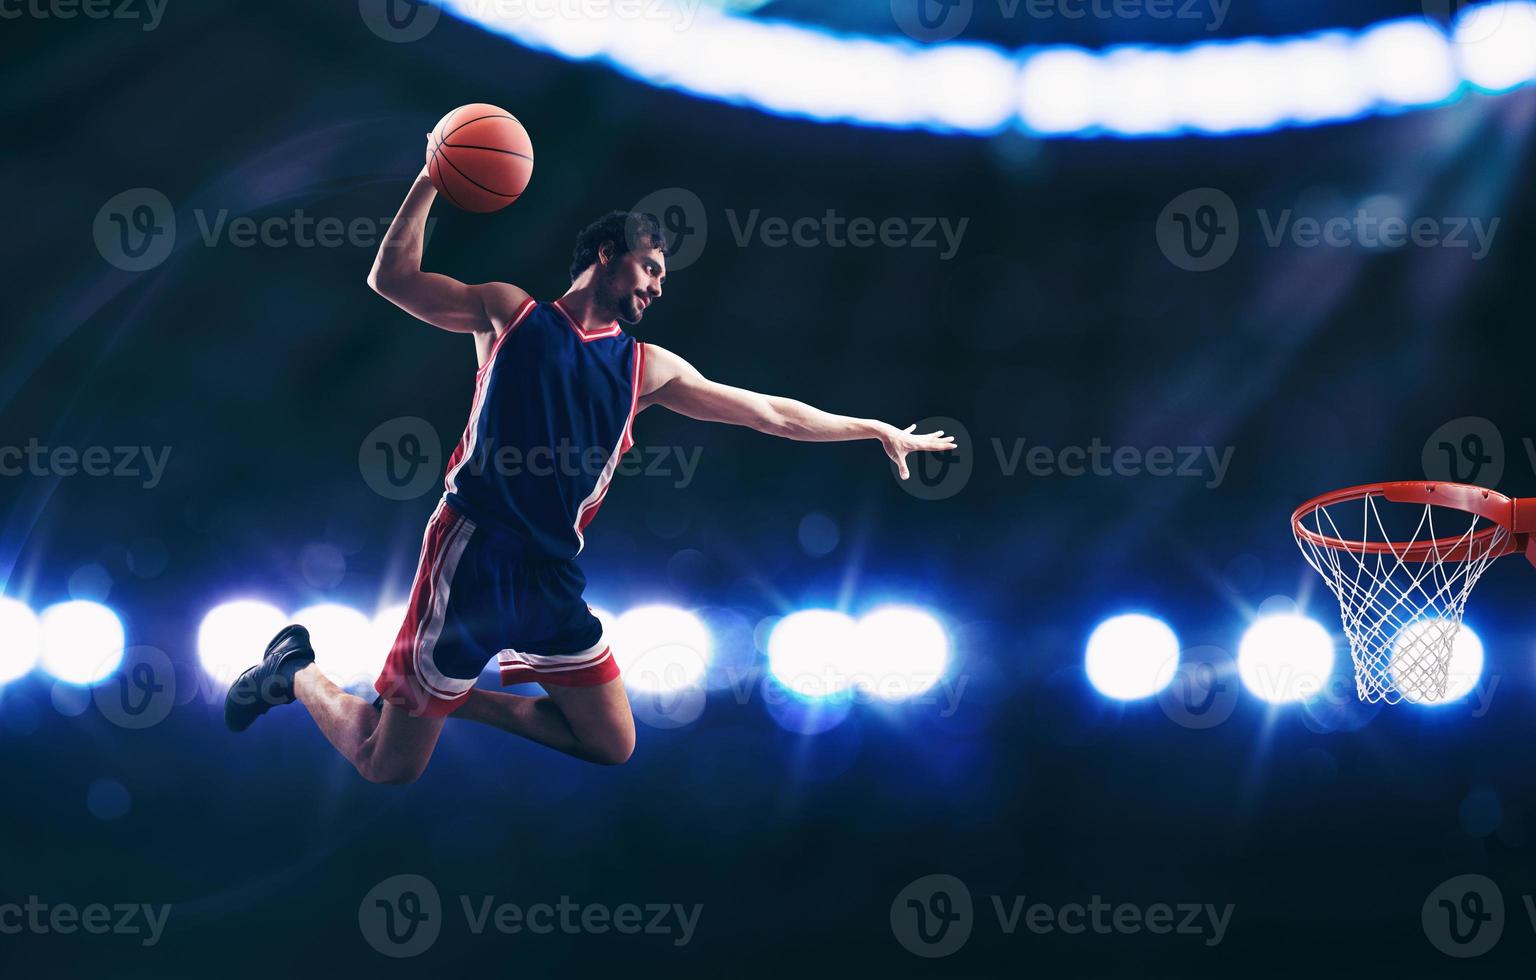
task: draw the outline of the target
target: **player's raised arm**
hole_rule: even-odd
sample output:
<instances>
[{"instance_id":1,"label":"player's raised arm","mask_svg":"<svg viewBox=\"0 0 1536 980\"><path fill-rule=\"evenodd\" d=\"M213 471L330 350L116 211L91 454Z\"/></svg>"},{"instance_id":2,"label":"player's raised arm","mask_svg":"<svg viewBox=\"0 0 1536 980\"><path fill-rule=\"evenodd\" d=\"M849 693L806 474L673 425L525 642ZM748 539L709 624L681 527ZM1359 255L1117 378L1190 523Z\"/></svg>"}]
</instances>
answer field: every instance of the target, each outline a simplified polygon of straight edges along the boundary
<instances>
[{"instance_id":1,"label":"player's raised arm","mask_svg":"<svg viewBox=\"0 0 1536 980\"><path fill-rule=\"evenodd\" d=\"M909 478L906 456L913 452L939 452L955 449L954 437L938 432L923 435L915 434L915 425L903 430L878 420L856 418L828 413L793 399L763 394L710 381L682 357L653 344L647 344L641 410L654 404L698 420L740 425L771 435L799 441L824 442L878 439L904 479Z\"/></svg>"},{"instance_id":2,"label":"player's raised arm","mask_svg":"<svg viewBox=\"0 0 1536 980\"><path fill-rule=\"evenodd\" d=\"M528 298L528 293L509 283L466 284L448 276L421 270L428 216L437 193L423 167L384 237L368 280L370 288L420 320L451 332L495 334L509 323Z\"/></svg>"}]
</instances>

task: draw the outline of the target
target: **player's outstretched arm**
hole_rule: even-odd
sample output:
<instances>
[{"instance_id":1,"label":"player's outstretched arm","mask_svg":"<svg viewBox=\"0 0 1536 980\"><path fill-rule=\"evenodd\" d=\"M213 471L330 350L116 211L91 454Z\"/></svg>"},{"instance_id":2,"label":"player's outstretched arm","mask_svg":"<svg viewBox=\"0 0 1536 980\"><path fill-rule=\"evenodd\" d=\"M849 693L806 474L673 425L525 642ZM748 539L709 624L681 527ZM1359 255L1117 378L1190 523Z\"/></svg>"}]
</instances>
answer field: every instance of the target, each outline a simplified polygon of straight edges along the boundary
<instances>
[{"instance_id":1,"label":"player's outstretched arm","mask_svg":"<svg viewBox=\"0 0 1536 980\"><path fill-rule=\"evenodd\" d=\"M422 321L451 332L496 334L510 322L528 298L528 293L508 283L466 284L445 275L424 272L421 267L427 221L436 192L423 167L384 238L367 281L371 289Z\"/></svg>"},{"instance_id":2,"label":"player's outstretched arm","mask_svg":"<svg viewBox=\"0 0 1536 980\"><path fill-rule=\"evenodd\" d=\"M770 435L801 441L825 442L878 439L904 480L909 476L906 458L911 452L940 452L955 449L954 438L941 431L925 435L915 434L915 425L902 430L881 421L830 414L794 399L767 395L710 381L681 357L653 344L647 344L640 409L656 404L691 418L744 426Z\"/></svg>"}]
</instances>

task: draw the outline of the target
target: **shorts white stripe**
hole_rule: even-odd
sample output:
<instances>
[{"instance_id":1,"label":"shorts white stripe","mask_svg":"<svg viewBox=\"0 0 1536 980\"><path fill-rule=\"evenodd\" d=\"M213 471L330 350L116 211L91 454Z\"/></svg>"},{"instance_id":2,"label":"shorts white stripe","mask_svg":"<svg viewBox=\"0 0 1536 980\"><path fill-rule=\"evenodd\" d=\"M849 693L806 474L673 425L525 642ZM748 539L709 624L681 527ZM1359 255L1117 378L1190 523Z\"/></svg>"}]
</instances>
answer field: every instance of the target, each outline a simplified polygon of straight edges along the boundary
<instances>
[{"instance_id":1,"label":"shorts white stripe","mask_svg":"<svg viewBox=\"0 0 1536 980\"><path fill-rule=\"evenodd\" d=\"M501 651L498 656L499 664L504 668L523 666L554 672L586 668L596 662L600 662L608 652L608 643L605 636L599 642L583 651L561 656L536 655L512 650Z\"/></svg>"},{"instance_id":2,"label":"shorts white stripe","mask_svg":"<svg viewBox=\"0 0 1536 980\"><path fill-rule=\"evenodd\" d=\"M460 696L475 685L475 679L448 678L435 665L432 656L444 625L453 577L464 550L476 529L473 523L461 517L450 530L446 544L438 558L431 580L432 607L428 617L419 626L413 650L413 659L416 675L428 692L439 698L450 699Z\"/></svg>"}]
</instances>

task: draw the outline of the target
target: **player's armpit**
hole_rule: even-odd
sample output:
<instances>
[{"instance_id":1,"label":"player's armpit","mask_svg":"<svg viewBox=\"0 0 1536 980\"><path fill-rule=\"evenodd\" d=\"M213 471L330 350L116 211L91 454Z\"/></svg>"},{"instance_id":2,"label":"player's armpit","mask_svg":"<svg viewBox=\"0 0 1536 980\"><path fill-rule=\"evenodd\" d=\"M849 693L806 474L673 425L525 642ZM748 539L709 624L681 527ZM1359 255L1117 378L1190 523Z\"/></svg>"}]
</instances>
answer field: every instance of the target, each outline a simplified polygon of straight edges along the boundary
<instances>
[{"instance_id":1,"label":"player's armpit","mask_svg":"<svg viewBox=\"0 0 1536 980\"><path fill-rule=\"evenodd\" d=\"M389 301L422 321L445 330L464 333L495 332L510 322L529 297L524 290L507 283L466 284L445 275L417 271L390 273L376 268L369 278L370 287Z\"/></svg>"}]
</instances>

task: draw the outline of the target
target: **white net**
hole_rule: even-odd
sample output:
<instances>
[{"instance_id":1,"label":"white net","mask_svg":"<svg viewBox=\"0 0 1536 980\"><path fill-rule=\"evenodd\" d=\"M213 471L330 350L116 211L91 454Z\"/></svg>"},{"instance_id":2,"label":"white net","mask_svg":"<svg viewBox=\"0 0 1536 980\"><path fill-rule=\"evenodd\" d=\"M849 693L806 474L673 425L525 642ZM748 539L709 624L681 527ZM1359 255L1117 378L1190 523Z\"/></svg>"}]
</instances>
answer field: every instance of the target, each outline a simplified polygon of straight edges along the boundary
<instances>
[{"instance_id":1,"label":"white net","mask_svg":"<svg viewBox=\"0 0 1536 980\"><path fill-rule=\"evenodd\" d=\"M1437 702L1446 696L1452 654L1468 596L1489 563L1506 552L1510 531L1470 512L1427 504L1393 504L1374 493L1358 498L1316 508L1299 520L1295 535L1304 554L1339 600L1343 627L1351 646L1358 696L1366 702Z\"/></svg>"}]
</instances>

